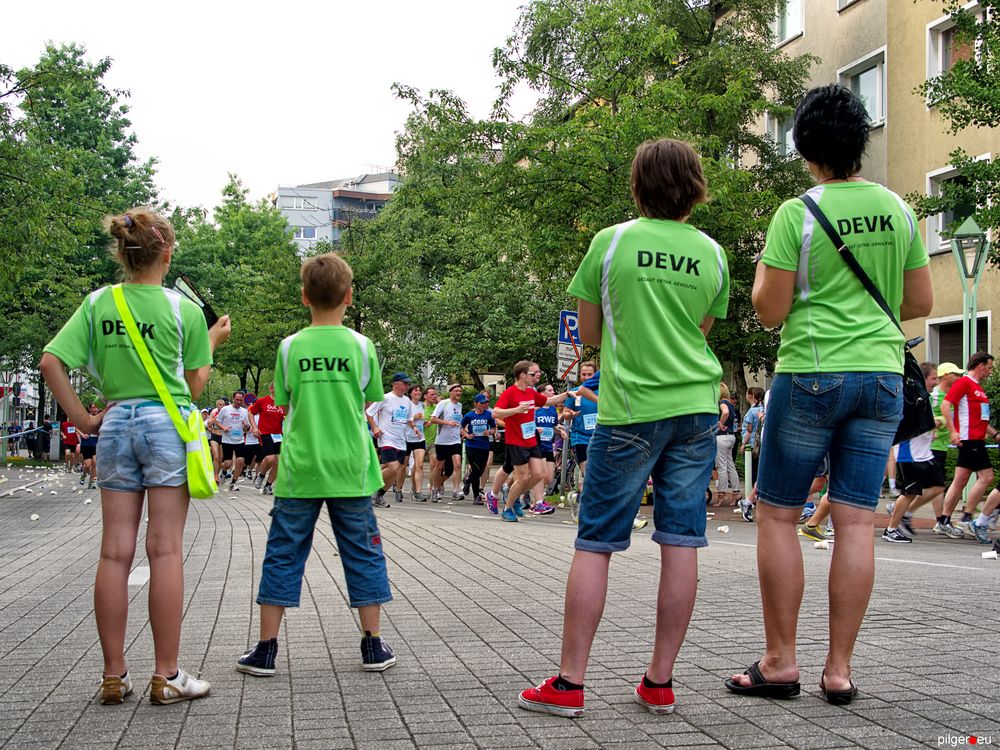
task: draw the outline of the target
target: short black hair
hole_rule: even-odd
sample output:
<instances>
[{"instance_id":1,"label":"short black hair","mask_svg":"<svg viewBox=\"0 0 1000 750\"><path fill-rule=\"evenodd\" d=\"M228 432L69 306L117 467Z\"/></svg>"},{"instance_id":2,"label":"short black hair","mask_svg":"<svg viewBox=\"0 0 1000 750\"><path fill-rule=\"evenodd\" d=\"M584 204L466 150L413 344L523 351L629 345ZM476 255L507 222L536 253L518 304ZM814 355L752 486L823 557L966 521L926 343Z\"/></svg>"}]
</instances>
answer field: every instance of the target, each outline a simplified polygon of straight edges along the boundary
<instances>
[{"instance_id":1,"label":"short black hair","mask_svg":"<svg viewBox=\"0 0 1000 750\"><path fill-rule=\"evenodd\" d=\"M994 359L993 355L987 352L981 351L973 354L968 361L966 370L970 371Z\"/></svg>"},{"instance_id":2,"label":"short black hair","mask_svg":"<svg viewBox=\"0 0 1000 750\"><path fill-rule=\"evenodd\" d=\"M870 118L863 104L857 96L843 86L832 84L811 89L796 108L793 135L796 150L806 160L831 170L834 178L845 179L859 172L869 138Z\"/></svg>"}]
</instances>

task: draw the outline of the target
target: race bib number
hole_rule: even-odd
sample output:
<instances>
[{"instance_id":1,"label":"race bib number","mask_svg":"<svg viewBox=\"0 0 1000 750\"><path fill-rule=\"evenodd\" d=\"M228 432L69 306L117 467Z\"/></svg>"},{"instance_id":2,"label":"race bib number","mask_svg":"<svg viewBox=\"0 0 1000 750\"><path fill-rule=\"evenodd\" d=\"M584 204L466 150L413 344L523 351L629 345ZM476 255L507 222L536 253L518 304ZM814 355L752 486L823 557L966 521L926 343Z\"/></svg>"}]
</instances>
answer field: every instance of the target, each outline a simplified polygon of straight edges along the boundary
<instances>
[{"instance_id":1,"label":"race bib number","mask_svg":"<svg viewBox=\"0 0 1000 750\"><path fill-rule=\"evenodd\" d=\"M408 407L400 406L393 411L392 418L392 422L397 424L402 423L406 423L409 419L409 415L410 411Z\"/></svg>"},{"instance_id":2,"label":"race bib number","mask_svg":"<svg viewBox=\"0 0 1000 750\"><path fill-rule=\"evenodd\" d=\"M982 421L988 422L990 419L990 405L987 401L981 405L981 417ZM70 428L71 433L74 428Z\"/></svg>"},{"instance_id":3,"label":"race bib number","mask_svg":"<svg viewBox=\"0 0 1000 750\"><path fill-rule=\"evenodd\" d=\"M472 425L472 434L475 436L484 436L486 433L487 427L486 423L478 422L474 422Z\"/></svg>"},{"instance_id":4,"label":"race bib number","mask_svg":"<svg viewBox=\"0 0 1000 750\"><path fill-rule=\"evenodd\" d=\"M584 417L584 429L588 431L592 431L596 429L597 423L597 414L585 414Z\"/></svg>"},{"instance_id":5,"label":"race bib number","mask_svg":"<svg viewBox=\"0 0 1000 750\"><path fill-rule=\"evenodd\" d=\"M542 441L547 443L552 441L554 437L554 428L550 427L542 427L540 430L540 437Z\"/></svg>"},{"instance_id":6,"label":"race bib number","mask_svg":"<svg viewBox=\"0 0 1000 750\"><path fill-rule=\"evenodd\" d=\"M274 443L278 443L282 442L282 434L273 434L272 433L271 438Z\"/></svg>"},{"instance_id":7,"label":"race bib number","mask_svg":"<svg viewBox=\"0 0 1000 750\"><path fill-rule=\"evenodd\" d=\"M68 427L67 428L67 434L75 434L76 432L76 428L72 426ZM987 414L985 418L988 419L988 411L987 409Z\"/></svg>"},{"instance_id":8,"label":"race bib number","mask_svg":"<svg viewBox=\"0 0 1000 750\"><path fill-rule=\"evenodd\" d=\"M229 433L230 438L235 440L239 440L243 439L244 434L242 428L232 428Z\"/></svg>"},{"instance_id":9,"label":"race bib number","mask_svg":"<svg viewBox=\"0 0 1000 750\"><path fill-rule=\"evenodd\" d=\"M521 424L521 430L522 438L527 440L535 436L536 428L536 424L534 420L527 422Z\"/></svg>"}]
</instances>

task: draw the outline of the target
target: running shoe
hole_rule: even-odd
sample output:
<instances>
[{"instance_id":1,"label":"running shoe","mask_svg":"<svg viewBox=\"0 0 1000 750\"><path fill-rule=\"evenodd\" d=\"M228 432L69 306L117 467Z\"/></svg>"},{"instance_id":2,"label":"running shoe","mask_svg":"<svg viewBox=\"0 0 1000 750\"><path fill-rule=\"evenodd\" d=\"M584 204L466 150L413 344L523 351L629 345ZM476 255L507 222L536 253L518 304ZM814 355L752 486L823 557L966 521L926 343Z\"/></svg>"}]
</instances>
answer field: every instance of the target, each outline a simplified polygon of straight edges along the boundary
<instances>
[{"instance_id":1,"label":"running shoe","mask_svg":"<svg viewBox=\"0 0 1000 750\"><path fill-rule=\"evenodd\" d=\"M210 691L210 682L190 676L181 668L172 680L159 675L153 675L150 686L150 703L157 705L165 705L203 697L208 695Z\"/></svg>"},{"instance_id":2,"label":"running shoe","mask_svg":"<svg viewBox=\"0 0 1000 750\"><path fill-rule=\"evenodd\" d=\"M95 483L93 478L92 477L88 479L87 489L92 489L95 487Z\"/></svg>"},{"instance_id":3,"label":"running shoe","mask_svg":"<svg viewBox=\"0 0 1000 750\"><path fill-rule=\"evenodd\" d=\"M901 533L898 528L896 529L886 529L881 538L885 541L896 543L912 543L912 539Z\"/></svg>"},{"instance_id":4,"label":"running shoe","mask_svg":"<svg viewBox=\"0 0 1000 750\"><path fill-rule=\"evenodd\" d=\"M273 491L273 486L270 484L266 484L262 490L262 494L266 496L273 496L274 492Z\"/></svg>"},{"instance_id":5,"label":"running shoe","mask_svg":"<svg viewBox=\"0 0 1000 750\"><path fill-rule=\"evenodd\" d=\"M662 715L673 713L675 698L672 687L658 688L647 687L645 677L644 677L634 691L635 702L643 706L651 713Z\"/></svg>"},{"instance_id":6,"label":"running shoe","mask_svg":"<svg viewBox=\"0 0 1000 750\"><path fill-rule=\"evenodd\" d=\"M912 514L905 514L902 519L898 528L900 532L912 539L917 534L912 524Z\"/></svg>"},{"instance_id":7,"label":"running shoe","mask_svg":"<svg viewBox=\"0 0 1000 750\"><path fill-rule=\"evenodd\" d=\"M531 512L536 515L547 515L555 512L555 508L545 501L543 500L534 504L530 509Z\"/></svg>"},{"instance_id":8,"label":"running shoe","mask_svg":"<svg viewBox=\"0 0 1000 750\"><path fill-rule=\"evenodd\" d=\"M815 506L811 504L806 504L803 508L798 523L803 524L809 519L810 519L815 512Z\"/></svg>"},{"instance_id":9,"label":"running shoe","mask_svg":"<svg viewBox=\"0 0 1000 750\"><path fill-rule=\"evenodd\" d=\"M957 529L950 523L943 524L936 523L931 532L937 535L944 535L954 539L960 539L964 538L964 534L961 530Z\"/></svg>"},{"instance_id":10,"label":"running shoe","mask_svg":"<svg viewBox=\"0 0 1000 750\"><path fill-rule=\"evenodd\" d=\"M492 491L488 491L486 495L486 506L490 513L494 514L498 514L498 499Z\"/></svg>"},{"instance_id":11,"label":"running shoe","mask_svg":"<svg viewBox=\"0 0 1000 750\"><path fill-rule=\"evenodd\" d=\"M413 492L413 500L416 502L425 502L427 501L421 492Z\"/></svg>"},{"instance_id":12,"label":"running shoe","mask_svg":"<svg viewBox=\"0 0 1000 750\"><path fill-rule=\"evenodd\" d=\"M474 505L484 505L485 500L485 496L481 493L477 495L473 502Z\"/></svg>"},{"instance_id":13,"label":"running shoe","mask_svg":"<svg viewBox=\"0 0 1000 750\"><path fill-rule=\"evenodd\" d=\"M253 487L259 491L262 487L264 479L264 474L258 474L254 481Z\"/></svg>"},{"instance_id":14,"label":"running shoe","mask_svg":"<svg viewBox=\"0 0 1000 750\"><path fill-rule=\"evenodd\" d=\"M86 475L82 474L81 475L79 481L79 485L82 486L84 485L86 477Z\"/></svg>"},{"instance_id":15,"label":"running shoe","mask_svg":"<svg viewBox=\"0 0 1000 750\"><path fill-rule=\"evenodd\" d=\"M890 516L892 515L895 505L895 501L891 501L886 503L886 514Z\"/></svg>"},{"instance_id":16,"label":"running shoe","mask_svg":"<svg viewBox=\"0 0 1000 750\"><path fill-rule=\"evenodd\" d=\"M433 503L438 503L442 499L443 495L443 490L433 490L432 493L432 497L431 499Z\"/></svg>"},{"instance_id":17,"label":"running shoe","mask_svg":"<svg viewBox=\"0 0 1000 750\"><path fill-rule=\"evenodd\" d=\"M361 640L362 668L366 671L383 671L396 664L396 658L393 651L380 636L373 636L366 630Z\"/></svg>"},{"instance_id":18,"label":"running shoe","mask_svg":"<svg viewBox=\"0 0 1000 750\"><path fill-rule=\"evenodd\" d=\"M568 690L559 690L553 684L558 680L558 676L553 676L543 682L539 685L521 692L518 699L519 706L527 710L570 718L582 717L584 713L584 689Z\"/></svg>"},{"instance_id":19,"label":"running shoe","mask_svg":"<svg viewBox=\"0 0 1000 750\"><path fill-rule=\"evenodd\" d=\"M462 492L457 490L452 492L452 499L458 501L456 500L461 500L465 497L464 496Z\"/></svg>"},{"instance_id":20,"label":"running shoe","mask_svg":"<svg viewBox=\"0 0 1000 750\"><path fill-rule=\"evenodd\" d=\"M381 495L377 492L372 495L372 502L374 507L379 508L387 508L391 506L383 494Z\"/></svg>"},{"instance_id":21,"label":"running shoe","mask_svg":"<svg viewBox=\"0 0 1000 750\"><path fill-rule=\"evenodd\" d=\"M973 520L970 524L976 539L980 544L990 544L992 540L991 540L987 526L980 526Z\"/></svg>"},{"instance_id":22,"label":"running shoe","mask_svg":"<svg viewBox=\"0 0 1000 750\"><path fill-rule=\"evenodd\" d=\"M468 479L463 483L462 493L462 497L468 497L470 493L471 489L471 483Z\"/></svg>"},{"instance_id":23,"label":"running shoe","mask_svg":"<svg viewBox=\"0 0 1000 750\"><path fill-rule=\"evenodd\" d=\"M505 506L509 495L509 491L510 489L508 484L503 484L501 490L503 502Z\"/></svg>"},{"instance_id":24,"label":"running shoe","mask_svg":"<svg viewBox=\"0 0 1000 750\"><path fill-rule=\"evenodd\" d=\"M393 488L394 501L398 503L403 502L403 498L402 494L400 490Z\"/></svg>"},{"instance_id":25,"label":"running shoe","mask_svg":"<svg viewBox=\"0 0 1000 750\"><path fill-rule=\"evenodd\" d=\"M130 677L128 672L122 677L116 675L108 676L104 676L101 682L101 688L100 703L106 705L117 704L121 704L127 696L133 692L133 688Z\"/></svg>"},{"instance_id":26,"label":"running shoe","mask_svg":"<svg viewBox=\"0 0 1000 750\"><path fill-rule=\"evenodd\" d=\"M964 521L953 522L953 526L957 529L963 532L964 536L968 538L975 538L975 533L972 520Z\"/></svg>"},{"instance_id":27,"label":"running shoe","mask_svg":"<svg viewBox=\"0 0 1000 750\"><path fill-rule=\"evenodd\" d=\"M754 522L753 514L754 508L753 504L745 498L741 498L740 503L740 509L743 520L750 523Z\"/></svg>"},{"instance_id":28,"label":"running shoe","mask_svg":"<svg viewBox=\"0 0 1000 750\"><path fill-rule=\"evenodd\" d=\"M648 520L640 515L636 514L638 515L634 518L632 526L633 530L638 530L644 528L648 524Z\"/></svg>"},{"instance_id":29,"label":"running shoe","mask_svg":"<svg viewBox=\"0 0 1000 750\"><path fill-rule=\"evenodd\" d=\"M503 521L510 522L518 522L518 517L512 509L504 509L500 515Z\"/></svg>"},{"instance_id":30,"label":"running shoe","mask_svg":"<svg viewBox=\"0 0 1000 750\"><path fill-rule=\"evenodd\" d=\"M901 491L897 488L890 488L888 493L890 497L895 498L896 498L900 497L901 493Z\"/></svg>"},{"instance_id":31,"label":"running shoe","mask_svg":"<svg viewBox=\"0 0 1000 750\"><path fill-rule=\"evenodd\" d=\"M259 641L254 647L247 651L238 659L236 668L238 672L260 677L274 676L275 672L275 660L278 648L277 638Z\"/></svg>"},{"instance_id":32,"label":"running shoe","mask_svg":"<svg viewBox=\"0 0 1000 750\"><path fill-rule=\"evenodd\" d=\"M518 518L524 517L525 514L520 500L518 500L513 503L512 509Z\"/></svg>"},{"instance_id":33,"label":"running shoe","mask_svg":"<svg viewBox=\"0 0 1000 750\"><path fill-rule=\"evenodd\" d=\"M799 535L814 541L826 541L826 534L816 526L812 526L804 523L798 531Z\"/></svg>"},{"instance_id":34,"label":"running shoe","mask_svg":"<svg viewBox=\"0 0 1000 750\"><path fill-rule=\"evenodd\" d=\"M235 487L235 481L230 484L229 488L228 488L230 492L240 491L240 488Z\"/></svg>"}]
</instances>

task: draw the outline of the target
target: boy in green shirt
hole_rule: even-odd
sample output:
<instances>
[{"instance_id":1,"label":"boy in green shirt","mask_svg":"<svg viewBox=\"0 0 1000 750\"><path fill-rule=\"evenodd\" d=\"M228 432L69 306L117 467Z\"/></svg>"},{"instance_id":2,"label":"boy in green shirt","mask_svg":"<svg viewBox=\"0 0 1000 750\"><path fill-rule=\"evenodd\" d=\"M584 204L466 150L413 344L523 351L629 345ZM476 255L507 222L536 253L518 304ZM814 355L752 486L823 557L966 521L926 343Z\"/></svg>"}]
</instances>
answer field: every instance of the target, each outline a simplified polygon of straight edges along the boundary
<instances>
[{"instance_id":1,"label":"boy in green shirt","mask_svg":"<svg viewBox=\"0 0 1000 750\"><path fill-rule=\"evenodd\" d=\"M365 403L383 399L380 368L374 346L367 338L343 325L343 314L352 300L352 271L346 262L333 252L309 259L302 267L302 303L311 309L312 325L281 341L275 367L274 404L290 408L285 422L282 470L276 482L274 507L257 600L261 606L260 641L237 661L237 671L256 676L274 675L278 634L285 607L298 607L306 559L311 548L314 529L323 505L327 507L343 565L351 607L358 608L363 634L361 645L363 670L381 672L395 664L394 651L379 637L380 605L392 599L380 534L370 497L382 484L379 460L367 431L364 415Z\"/></svg>"}]
</instances>

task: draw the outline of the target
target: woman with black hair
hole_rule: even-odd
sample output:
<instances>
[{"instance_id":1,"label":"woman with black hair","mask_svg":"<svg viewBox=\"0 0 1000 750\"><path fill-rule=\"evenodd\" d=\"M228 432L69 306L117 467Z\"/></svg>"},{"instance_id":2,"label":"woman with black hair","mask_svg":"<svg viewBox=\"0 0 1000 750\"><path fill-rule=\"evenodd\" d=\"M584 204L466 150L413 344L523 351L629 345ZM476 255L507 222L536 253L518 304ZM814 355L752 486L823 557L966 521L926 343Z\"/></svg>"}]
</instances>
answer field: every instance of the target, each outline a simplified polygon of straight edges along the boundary
<instances>
[{"instance_id":1,"label":"woman with black hair","mask_svg":"<svg viewBox=\"0 0 1000 750\"><path fill-rule=\"evenodd\" d=\"M933 301L928 259L913 211L898 195L859 176L869 133L869 119L861 102L847 88L831 85L810 90L797 108L793 133L795 145L817 183L803 197L786 201L773 217L751 297L763 326L783 328L767 414L767 440L763 442L757 486L758 566L766 639L764 657L725 683L735 693L783 698L797 696L800 690L795 648L798 613L804 589L803 562L795 528L817 468L829 451L832 514L837 536L830 568L829 605L830 644L819 688L830 704L848 704L858 692L851 678L850 661L872 589L874 577L874 516L886 460L902 413L903 334L864 287L822 227L821 213L826 216L900 321L928 315Z\"/></svg>"}]
</instances>

